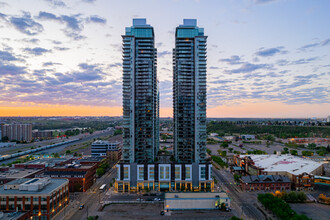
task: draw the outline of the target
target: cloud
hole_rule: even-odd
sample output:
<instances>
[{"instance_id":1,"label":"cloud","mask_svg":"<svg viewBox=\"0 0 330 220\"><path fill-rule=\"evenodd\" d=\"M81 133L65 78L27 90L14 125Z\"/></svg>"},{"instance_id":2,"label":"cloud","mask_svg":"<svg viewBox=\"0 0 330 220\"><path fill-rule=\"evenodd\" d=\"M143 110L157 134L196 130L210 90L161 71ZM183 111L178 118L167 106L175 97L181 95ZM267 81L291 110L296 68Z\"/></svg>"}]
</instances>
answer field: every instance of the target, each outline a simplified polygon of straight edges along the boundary
<instances>
[{"instance_id":1,"label":"cloud","mask_svg":"<svg viewBox=\"0 0 330 220\"><path fill-rule=\"evenodd\" d=\"M0 75L15 75L13 76L17 75L24 74L26 73L26 71L25 67L22 67L11 64L4 64L0 62L0 73L1 73Z\"/></svg>"},{"instance_id":2,"label":"cloud","mask_svg":"<svg viewBox=\"0 0 330 220\"><path fill-rule=\"evenodd\" d=\"M219 62L225 62L231 65L243 64L241 63L243 63L240 57L236 55L234 55L229 58L223 59L219 59Z\"/></svg>"},{"instance_id":3,"label":"cloud","mask_svg":"<svg viewBox=\"0 0 330 220\"><path fill-rule=\"evenodd\" d=\"M117 67L121 67L122 65L122 63L116 62L118 63L109 64L108 67L110 68Z\"/></svg>"},{"instance_id":4,"label":"cloud","mask_svg":"<svg viewBox=\"0 0 330 220\"><path fill-rule=\"evenodd\" d=\"M32 19L30 14L26 12L23 13L25 14L21 17L13 16L9 18L9 23L15 27L16 29L22 33L33 36L34 35L36 35L43 31L43 27L40 23L36 22Z\"/></svg>"},{"instance_id":5,"label":"cloud","mask_svg":"<svg viewBox=\"0 0 330 220\"><path fill-rule=\"evenodd\" d=\"M303 75L297 76L293 77L298 80L305 79L315 79L320 77L320 75L316 74L308 74L310 75L301 76Z\"/></svg>"},{"instance_id":6,"label":"cloud","mask_svg":"<svg viewBox=\"0 0 330 220\"><path fill-rule=\"evenodd\" d=\"M305 45L297 49L300 51L304 52L308 50L313 50L314 48L321 47L325 46L330 45L330 38L328 39L326 39L322 41L318 42Z\"/></svg>"},{"instance_id":7,"label":"cloud","mask_svg":"<svg viewBox=\"0 0 330 220\"><path fill-rule=\"evenodd\" d=\"M38 19L45 20L59 20L60 22L61 18L59 17L58 17L54 14L42 11L40 11L38 16L37 17Z\"/></svg>"},{"instance_id":8,"label":"cloud","mask_svg":"<svg viewBox=\"0 0 330 220\"><path fill-rule=\"evenodd\" d=\"M87 22L90 22L102 24L106 24L107 20L104 18L100 17L96 15L94 15L90 16L87 20Z\"/></svg>"},{"instance_id":9,"label":"cloud","mask_svg":"<svg viewBox=\"0 0 330 220\"><path fill-rule=\"evenodd\" d=\"M277 1L279 0L254 0L254 3L259 4L265 4Z\"/></svg>"},{"instance_id":10,"label":"cloud","mask_svg":"<svg viewBox=\"0 0 330 220\"><path fill-rule=\"evenodd\" d=\"M81 69L86 70L92 70L97 66L95 65L90 65L86 63L81 63L78 65Z\"/></svg>"},{"instance_id":11,"label":"cloud","mask_svg":"<svg viewBox=\"0 0 330 220\"><path fill-rule=\"evenodd\" d=\"M66 15L57 16L54 14L47 12L40 11L38 16L37 17L38 19L43 20L48 20L57 21L66 25L66 27L63 31L65 35L75 40L79 40L87 38L85 37L80 34L83 29L83 19L80 14L70 16Z\"/></svg>"},{"instance_id":12,"label":"cloud","mask_svg":"<svg viewBox=\"0 0 330 220\"><path fill-rule=\"evenodd\" d=\"M330 39L327 39L321 42L320 43L321 46L325 46L330 44Z\"/></svg>"},{"instance_id":13,"label":"cloud","mask_svg":"<svg viewBox=\"0 0 330 220\"><path fill-rule=\"evenodd\" d=\"M4 61L14 61L18 60L17 58L10 53L6 51L0 51L0 62L1 60Z\"/></svg>"},{"instance_id":14,"label":"cloud","mask_svg":"<svg viewBox=\"0 0 330 220\"><path fill-rule=\"evenodd\" d=\"M290 63L296 65L303 64L307 64L320 59L318 58L320 57L313 57L309 58L305 59L305 58L294 61L293 61Z\"/></svg>"},{"instance_id":15,"label":"cloud","mask_svg":"<svg viewBox=\"0 0 330 220\"><path fill-rule=\"evenodd\" d=\"M35 38L30 39L26 38L25 38L23 39L22 40L22 41L27 43L38 44L36 43L40 42L40 40Z\"/></svg>"},{"instance_id":16,"label":"cloud","mask_svg":"<svg viewBox=\"0 0 330 220\"><path fill-rule=\"evenodd\" d=\"M167 55L170 55L173 54L169 51L161 51L163 52L158 52L157 55L159 57L163 57Z\"/></svg>"},{"instance_id":17,"label":"cloud","mask_svg":"<svg viewBox=\"0 0 330 220\"><path fill-rule=\"evenodd\" d=\"M97 1L95 0L80 0L83 2L88 3L93 3Z\"/></svg>"},{"instance_id":18,"label":"cloud","mask_svg":"<svg viewBox=\"0 0 330 220\"><path fill-rule=\"evenodd\" d=\"M121 106L122 98L122 82L119 80L108 80L105 75L109 75L102 70L103 64L79 63L78 69L63 73L57 72L53 69L47 69L47 67L51 67L58 64L50 61L43 64L46 68L43 69L33 70L26 71L25 67L19 67L12 65L0 65L0 77L2 82L6 82L3 86L3 91L0 95L0 101L11 102L26 102L64 105L68 104L73 105L115 106ZM21 73L20 77L15 76ZM0 87L2 86L0 82Z\"/></svg>"},{"instance_id":19,"label":"cloud","mask_svg":"<svg viewBox=\"0 0 330 220\"><path fill-rule=\"evenodd\" d=\"M273 56L277 54L284 54L288 52L283 50L281 50L285 47L278 47L274 48L270 48L266 49L264 48L260 48L259 51L256 52L256 55L259 56L264 57L268 57Z\"/></svg>"},{"instance_id":20,"label":"cloud","mask_svg":"<svg viewBox=\"0 0 330 220\"><path fill-rule=\"evenodd\" d=\"M50 5L55 8L58 7L66 7L66 5L63 1L59 0L44 0L50 4L48 5Z\"/></svg>"},{"instance_id":21,"label":"cloud","mask_svg":"<svg viewBox=\"0 0 330 220\"><path fill-rule=\"evenodd\" d=\"M249 73L259 69L271 69L272 67L272 65L266 64L256 64L248 63L244 63L240 68L229 70L224 71L229 74L244 73Z\"/></svg>"},{"instance_id":22,"label":"cloud","mask_svg":"<svg viewBox=\"0 0 330 220\"><path fill-rule=\"evenodd\" d=\"M9 6L8 3L4 2L0 2L0 8L7 6Z\"/></svg>"},{"instance_id":23,"label":"cloud","mask_svg":"<svg viewBox=\"0 0 330 220\"><path fill-rule=\"evenodd\" d=\"M43 63L43 65L44 67L49 66L57 65L61 65L61 63L47 62Z\"/></svg>"},{"instance_id":24,"label":"cloud","mask_svg":"<svg viewBox=\"0 0 330 220\"><path fill-rule=\"evenodd\" d=\"M24 51L28 52L30 54L37 56L41 55L48 52L51 52L51 50L48 50L40 47L37 47L33 48L25 48Z\"/></svg>"},{"instance_id":25,"label":"cloud","mask_svg":"<svg viewBox=\"0 0 330 220\"><path fill-rule=\"evenodd\" d=\"M61 51L65 51L70 49L71 48L63 47L54 47L54 49Z\"/></svg>"}]
</instances>

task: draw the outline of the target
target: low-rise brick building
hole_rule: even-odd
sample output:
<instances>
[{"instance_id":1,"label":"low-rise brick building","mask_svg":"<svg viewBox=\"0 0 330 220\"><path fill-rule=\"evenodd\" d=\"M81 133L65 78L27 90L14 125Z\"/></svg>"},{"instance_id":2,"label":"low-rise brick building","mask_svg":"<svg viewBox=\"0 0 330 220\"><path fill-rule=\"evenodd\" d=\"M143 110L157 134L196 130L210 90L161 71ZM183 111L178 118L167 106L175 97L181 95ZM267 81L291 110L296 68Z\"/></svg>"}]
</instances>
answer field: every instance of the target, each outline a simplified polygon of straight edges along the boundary
<instances>
[{"instance_id":1,"label":"low-rise brick building","mask_svg":"<svg viewBox=\"0 0 330 220\"><path fill-rule=\"evenodd\" d=\"M47 167L43 175L44 177L59 178L67 178L69 181L69 188L70 192L84 192L90 188L94 183L96 170L98 165L96 164L91 165L71 164L67 164L63 166Z\"/></svg>"},{"instance_id":2,"label":"low-rise brick building","mask_svg":"<svg viewBox=\"0 0 330 220\"><path fill-rule=\"evenodd\" d=\"M241 181L240 179L241 188L242 190L247 191L256 191L261 190L265 191L286 190L290 190L291 188L291 183L290 179L286 176L278 175L253 175L251 176L242 176Z\"/></svg>"},{"instance_id":3,"label":"low-rise brick building","mask_svg":"<svg viewBox=\"0 0 330 220\"><path fill-rule=\"evenodd\" d=\"M28 212L31 217L30 219L41 220L49 220L55 217L64 207L68 205L69 201L69 186L68 188L69 181L65 179L35 178L33 179L18 179L4 185L0 187L0 211L9 212L19 211L20 212Z\"/></svg>"}]
</instances>

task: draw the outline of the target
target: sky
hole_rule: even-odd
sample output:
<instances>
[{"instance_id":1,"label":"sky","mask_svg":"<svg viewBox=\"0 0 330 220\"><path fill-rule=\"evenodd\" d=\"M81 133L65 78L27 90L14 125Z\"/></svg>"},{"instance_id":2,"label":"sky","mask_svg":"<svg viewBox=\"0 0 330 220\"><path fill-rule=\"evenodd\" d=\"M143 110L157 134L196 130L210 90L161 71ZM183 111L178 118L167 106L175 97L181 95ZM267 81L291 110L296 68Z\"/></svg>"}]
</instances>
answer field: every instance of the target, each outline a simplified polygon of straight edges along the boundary
<instances>
[{"instance_id":1,"label":"sky","mask_svg":"<svg viewBox=\"0 0 330 220\"><path fill-rule=\"evenodd\" d=\"M122 37L126 27L131 26L133 18L146 18L148 23L154 27L156 45L158 52L157 72L160 83L160 117L172 117L172 51L175 39L174 31L184 18L196 18L199 27L203 27L208 38L207 85L207 117L265 117L269 118L302 117L327 117L330 113L330 1L324 0L140 0L0 0L0 116L122 116Z\"/></svg>"}]
</instances>

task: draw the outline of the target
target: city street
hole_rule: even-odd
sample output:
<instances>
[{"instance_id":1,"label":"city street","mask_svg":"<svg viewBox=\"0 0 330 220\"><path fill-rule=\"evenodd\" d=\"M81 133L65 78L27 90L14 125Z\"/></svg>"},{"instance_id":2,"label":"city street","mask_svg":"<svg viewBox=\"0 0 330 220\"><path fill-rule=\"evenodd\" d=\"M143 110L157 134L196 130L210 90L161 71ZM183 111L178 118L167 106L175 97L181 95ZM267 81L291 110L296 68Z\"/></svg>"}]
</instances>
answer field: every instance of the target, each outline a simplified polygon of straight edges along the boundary
<instances>
[{"instance_id":1,"label":"city street","mask_svg":"<svg viewBox=\"0 0 330 220\"><path fill-rule=\"evenodd\" d=\"M217 169L213 167L212 171L214 176L218 181L223 189L229 196L231 200L231 205L233 210L236 211L238 216L244 219L256 219L261 220L266 218L263 213L261 213L258 209L256 204L257 202L256 196L254 194L250 194L245 192L241 192L233 185L235 184L229 171L225 170L217 170Z\"/></svg>"},{"instance_id":2,"label":"city street","mask_svg":"<svg viewBox=\"0 0 330 220\"><path fill-rule=\"evenodd\" d=\"M87 219L87 216L93 216L97 215L97 211L101 206L100 202L103 200L106 195L107 190L104 192L99 192L99 187L103 184L107 184L107 188L109 189L109 184L116 175L115 169L112 169L109 171L100 178L96 180L96 182L90 189L83 193L82 192L78 193L71 193L70 198L70 202L69 206L56 216L55 220L62 220L67 219L67 220L71 219L76 220ZM84 208L79 211L79 206L84 204Z\"/></svg>"}]
</instances>

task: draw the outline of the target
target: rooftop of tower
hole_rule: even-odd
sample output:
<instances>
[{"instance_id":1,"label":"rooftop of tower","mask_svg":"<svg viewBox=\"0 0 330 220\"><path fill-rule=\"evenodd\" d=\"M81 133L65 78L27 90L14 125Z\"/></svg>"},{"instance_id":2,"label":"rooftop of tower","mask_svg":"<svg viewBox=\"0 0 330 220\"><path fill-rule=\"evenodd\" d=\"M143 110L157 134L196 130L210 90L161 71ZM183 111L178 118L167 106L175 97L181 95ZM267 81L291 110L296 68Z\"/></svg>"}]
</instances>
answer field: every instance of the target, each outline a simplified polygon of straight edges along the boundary
<instances>
[{"instance_id":1,"label":"rooftop of tower","mask_svg":"<svg viewBox=\"0 0 330 220\"><path fill-rule=\"evenodd\" d=\"M146 21L147 23L146 18L134 18L133 21L133 27L150 27L150 25L146 23Z\"/></svg>"},{"instance_id":2,"label":"rooftop of tower","mask_svg":"<svg viewBox=\"0 0 330 220\"><path fill-rule=\"evenodd\" d=\"M197 19L183 19L183 24L179 25L176 29L176 37L183 38L192 38L198 36L204 36L204 28L201 28L197 26Z\"/></svg>"},{"instance_id":3,"label":"rooftop of tower","mask_svg":"<svg viewBox=\"0 0 330 220\"><path fill-rule=\"evenodd\" d=\"M152 26L148 24L147 23L146 18L134 18L133 21L133 25L130 27L126 27L125 30L125 35L128 36L134 36L140 38L152 38L154 35L154 31Z\"/></svg>"},{"instance_id":4,"label":"rooftop of tower","mask_svg":"<svg viewBox=\"0 0 330 220\"><path fill-rule=\"evenodd\" d=\"M179 25L179 27L196 27L197 25L197 19L183 19L183 25Z\"/></svg>"}]
</instances>

